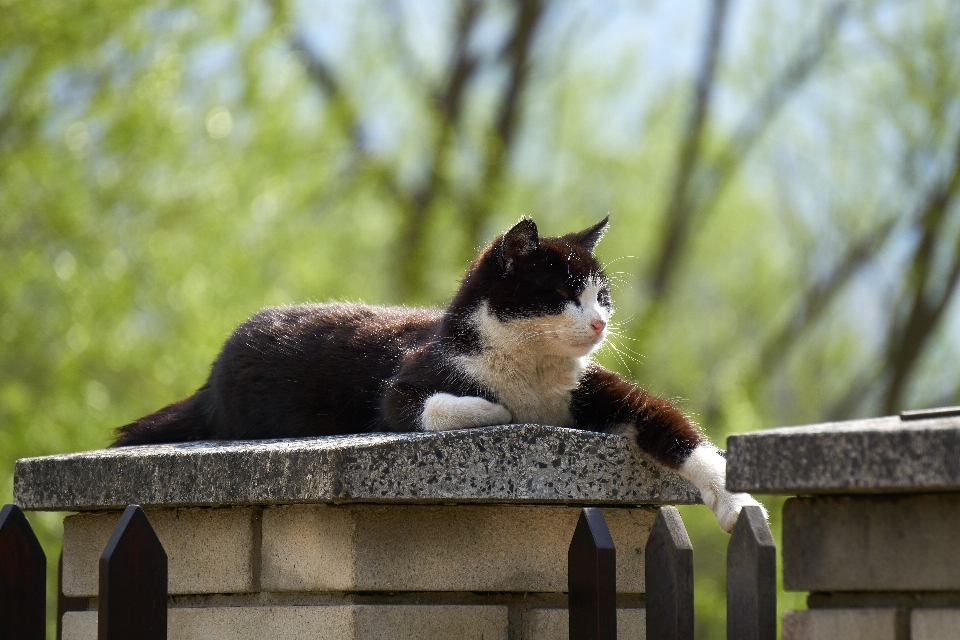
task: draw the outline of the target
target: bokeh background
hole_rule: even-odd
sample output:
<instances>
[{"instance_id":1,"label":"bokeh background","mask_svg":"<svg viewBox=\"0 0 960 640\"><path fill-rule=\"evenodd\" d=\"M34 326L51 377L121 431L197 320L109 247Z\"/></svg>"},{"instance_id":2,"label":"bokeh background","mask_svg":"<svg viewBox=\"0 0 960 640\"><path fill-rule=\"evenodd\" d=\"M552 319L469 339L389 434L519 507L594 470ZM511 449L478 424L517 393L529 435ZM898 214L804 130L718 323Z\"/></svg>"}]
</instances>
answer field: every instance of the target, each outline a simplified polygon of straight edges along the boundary
<instances>
[{"instance_id":1,"label":"bokeh background","mask_svg":"<svg viewBox=\"0 0 960 640\"><path fill-rule=\"evenodd\" d=\"M955 301L960 261L960 4L951 0L824 2L587 0L261 1L2 0L0 15L0 501L10 502L15 459L106 446L114 428L189 394L201 384L225 336L263 305L334 299L443 306L478 247L526 214L549 236L583 228L610 212L613 227L597 250L617 284L614 335L599 357L602 363L679 402L720 446L730 432L887 414L904 409L960 403L960 309ZM724 536L705 507L682 510L696 548L697 638L724 638ZM64 514L31 514L54 571ZM804 598L781 592L781 608L804 608ZM778 531L778 500L766 500Z\"/></svg>"}]
</instances>

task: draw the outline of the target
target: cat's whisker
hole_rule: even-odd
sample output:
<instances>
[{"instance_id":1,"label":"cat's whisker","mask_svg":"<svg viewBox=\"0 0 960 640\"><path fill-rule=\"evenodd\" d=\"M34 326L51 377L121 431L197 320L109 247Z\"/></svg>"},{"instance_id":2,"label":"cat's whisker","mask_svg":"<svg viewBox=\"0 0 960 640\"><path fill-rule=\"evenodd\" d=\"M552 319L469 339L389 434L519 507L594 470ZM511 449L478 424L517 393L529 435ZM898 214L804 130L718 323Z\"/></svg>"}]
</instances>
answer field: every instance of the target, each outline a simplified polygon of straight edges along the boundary
<instances>
[{"instance_id":1,"label":"cat's whisker","mask_svg":"<svg viewBox=\"0 0 960 640\"><path fill-rule=\"evenodd\" d=\"M640 360L645 359L644 355L622 344L617 344L615 348L625 351L631 354L637 358L636 362L640 364ZM611 337L619 340L621 337L615 334L611 334ZM613 340L611 338L610 343L613 344Z\"/></svg>"},{"instance_id":2,"label":"cat's whisker","mask_svg":"<svg viewBox=\"0 0 960 640\"><path fill-rule=\"evenodd\" d=\"M608 348L613 352L615 358L620 362L621 366L625 369L629 369L629 368L619 352L617 350L615 346L608 342L601 347L598 351L602 351L603 349Z\"/></svg>"},{"instance_id":3,"label":"cat's whisker","mask_svg":"<svg viewBox=\"0 0 960 640\"><path fill-rule=\"evenodd\" d=\"M623 359L625 358L630 360L636 364L642 364L642 356L633 352L628 353L624 353L624 348L615 344L611 341L606 344L609 344L611 348L624 365L627 366Z\"/></svg>"},{"instance_id":4,"label":"cat's whisker","mask_svg":"<svg viewBox=\"0 0 960 640\"><path fill-rule=\"evenodd\" d=\"M615 264L615 263L625 259L635 259L638 257L630 255L622 256L614 259L605 263L603 263L602 268L605 273L610 265Z\"/></svg>"},{"instance_id":5,"label":"cat's whisker","mask_svg":"<svg viewBox=\"0 0 960 640\"><path fill-rule=\"evenodd\" d=\"M611 335L617 342L619 348L623 349L642 358L645 357L642 353L636 351L631 347L623 343L624 336L615 333Z\"/></svg>"}]
</instances>

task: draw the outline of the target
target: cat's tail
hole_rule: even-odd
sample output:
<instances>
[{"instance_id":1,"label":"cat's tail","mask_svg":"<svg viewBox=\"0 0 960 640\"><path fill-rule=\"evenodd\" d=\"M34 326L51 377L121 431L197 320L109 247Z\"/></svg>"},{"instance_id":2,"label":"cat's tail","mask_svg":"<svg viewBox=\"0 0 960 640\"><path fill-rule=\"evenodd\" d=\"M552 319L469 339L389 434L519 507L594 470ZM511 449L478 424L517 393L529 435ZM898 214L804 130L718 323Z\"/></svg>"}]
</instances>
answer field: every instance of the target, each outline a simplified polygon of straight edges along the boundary
<instances>
[{"instance_id":1,"label":"cat's tail","mask_svg":"<svg viewBox=\"0 0 960 640\"><path fill-rule=\"evenodd\" d=\"M110 446L115 447L202 440L211 438L213 434L210 422L209 398L210 390L206 384L193 395L188 398L171 404L155 412L117 429L117 440Z\"/></svg>"}]
</instances>

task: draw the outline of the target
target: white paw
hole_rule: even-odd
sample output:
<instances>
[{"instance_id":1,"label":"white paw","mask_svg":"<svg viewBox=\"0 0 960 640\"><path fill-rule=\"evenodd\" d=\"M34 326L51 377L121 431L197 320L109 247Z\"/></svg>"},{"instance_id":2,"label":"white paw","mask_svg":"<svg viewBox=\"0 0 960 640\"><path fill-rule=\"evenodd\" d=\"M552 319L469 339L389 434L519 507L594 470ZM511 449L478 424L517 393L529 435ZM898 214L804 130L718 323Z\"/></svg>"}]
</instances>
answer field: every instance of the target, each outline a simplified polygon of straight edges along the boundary
<instances>
[{"instance_id":1,"label":"white paw","mask_svg":"<svg viewBox=\"0 0 960 640\"><path fill-rule=\"evenodd\" d=\"M730 493L725 488L725 460L712 445L699 445L690 455L679 470L682 476L690 480L698 489L705 504L715 515L722 529L728 533L731 532L743 507L750 505L763 507L747 493ZM766 519L767 514L764 508L763 514Z\"/></svg>"},{"instance_id":2,"label":"white paw","mask_svg":"<svg viewBox=\"0 0 960 640\"><path fill-rule=\"evenodd\" d=\"M437 393L425 401L421 419L424 431L441 431L507 424L512 421L512 414L503 406L478 397L460 397L444 393Z\"/></svg>"},{"instance_id":3,"label":"white paw","mask_svg":"<svg viewBox=\"0 0 960 640\"><path fill-rule=\"evenodd\" d=\"M465 413L477 423L470 426L488 426L508 424L512 421L512 414L507 408L500 404L491 402L481 398L466 397L462 399L469 409Z\"/></svg>"},{"instance_id":4,"label":"white paw","mask_svg":"<svg viewBox=\"0 0 960 640\"><path fill-rule=\"evenodd\" d=\"M714 505L710 506L722 529L727 533L731 533L744 506L759 506L763 513L765 519L769 518L765 508L747 493L731 493L721 489L714 497Z\"/></svg>"}]
</instances>

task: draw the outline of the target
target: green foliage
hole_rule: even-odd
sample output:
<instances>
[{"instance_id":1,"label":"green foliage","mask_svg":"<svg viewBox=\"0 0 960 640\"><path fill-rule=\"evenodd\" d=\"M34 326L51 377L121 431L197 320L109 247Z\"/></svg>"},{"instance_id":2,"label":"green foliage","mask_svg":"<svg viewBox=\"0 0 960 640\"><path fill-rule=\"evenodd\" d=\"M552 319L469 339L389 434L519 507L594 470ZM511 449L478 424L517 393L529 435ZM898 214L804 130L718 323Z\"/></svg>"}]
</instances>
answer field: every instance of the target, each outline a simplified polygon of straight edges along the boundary
<instances>
[{"instance_id":1,"label":"green foliage","mask_svg":"<svg viewBox=\"0 0 960 640\"><path fill-rule=\"evenodd\" d=\"M698 29L680 28L670 2L646 6L549 4L535 17L525 50L521 3L485 3L474 18L464 7L333 3L312 7L281 3L29 2L0 2L0 442L0 497L10 501L15 459L107 446L114 428L188 394L201 384L223 340L238 323L263 305L338 299L442 305L479 244L527 213L550 235L584 227L611 212L613 229L597 250L617 282L614 334L600 361L683 405L719 445L730 432L876 413L894 401L913 405L957 402L957 313L950 305L960 235L953 177L960 162L959 12L955 3L933 0L906 7L866 2L854 5L834 32L818 26L831 12L748 3L731 18L690 184L691 222L669 289L653 297L649 278L660 250L696 72L684 64L700 46ZM704 508L683 508L697 551L698 637L723 637L724 536ZM30 514L55 570L63 514ZM818 52L807 76L784 74L807 41ZM765 121L755 119L771 86L784 98ZM915 299L927 300L930 326L907 323ZM759 134L741 153L737 135L755 126ZM466 75L460 95L451 79L459 59ZM802 597L781 593L781 606L803 607ZM917 338L919 356L898 348ZM898 371L906 375L902 389L891 384ZM923 212L934 194L943 207ZM775 530L779 502L770 501Z\"/></svg>"}]
</instances>

